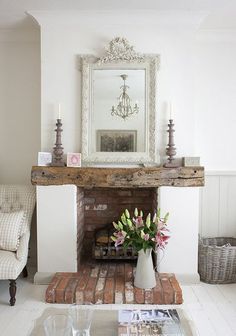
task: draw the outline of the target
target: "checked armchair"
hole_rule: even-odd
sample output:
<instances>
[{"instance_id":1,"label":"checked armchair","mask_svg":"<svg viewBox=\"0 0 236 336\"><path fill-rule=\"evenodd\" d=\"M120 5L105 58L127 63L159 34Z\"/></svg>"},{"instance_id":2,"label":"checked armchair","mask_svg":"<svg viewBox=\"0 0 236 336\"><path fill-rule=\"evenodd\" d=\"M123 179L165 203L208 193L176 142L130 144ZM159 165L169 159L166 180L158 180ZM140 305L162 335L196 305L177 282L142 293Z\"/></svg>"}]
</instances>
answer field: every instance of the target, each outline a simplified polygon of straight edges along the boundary
<instances>
[{"instance_id":1,"label":"checked armchair","mask_svg":"<svg viewBox=\"0 0 236 336\"><path fill-rule=\"evenodd\" d=\"M35 189L33 186L15 185L0 185L0 280L10 280L10 285L9 289L10 295L10 304L12 307L15 303L16 287L16 280L23 271L23 276L27 276L27 271L26 267L28 255L28 248L30 233L31 220L35 205Z\"/></svg>"}]
</instances>

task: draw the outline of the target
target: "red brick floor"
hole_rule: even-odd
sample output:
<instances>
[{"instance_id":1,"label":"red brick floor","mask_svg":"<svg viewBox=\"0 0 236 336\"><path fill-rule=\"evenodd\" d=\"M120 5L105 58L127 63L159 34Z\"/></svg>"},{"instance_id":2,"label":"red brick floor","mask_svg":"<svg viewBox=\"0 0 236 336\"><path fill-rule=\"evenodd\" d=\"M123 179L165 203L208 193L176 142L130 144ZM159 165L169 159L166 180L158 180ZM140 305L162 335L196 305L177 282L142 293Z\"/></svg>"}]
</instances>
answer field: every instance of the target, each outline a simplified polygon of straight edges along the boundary
<instances>
[{"instance_id":1,"label":"red brick floor","mask_svg":"<svg viewBox=\"0 0 236 336\"><path fill-rule=\"evenodd\" d=\"M182 291L174 274L168 273L156 273L157 284L155 288L146 290L140 289L133 286L133 273L135 268L132 264L106 263L102 264L89 265L89 264L82 265L80 271L76 273L63 273L65 272L56 273L46 291L46 302L51 303L72 303L85 304L89 302L97 304L180 304L183 302Z\"/></svg>"}]
</instances>

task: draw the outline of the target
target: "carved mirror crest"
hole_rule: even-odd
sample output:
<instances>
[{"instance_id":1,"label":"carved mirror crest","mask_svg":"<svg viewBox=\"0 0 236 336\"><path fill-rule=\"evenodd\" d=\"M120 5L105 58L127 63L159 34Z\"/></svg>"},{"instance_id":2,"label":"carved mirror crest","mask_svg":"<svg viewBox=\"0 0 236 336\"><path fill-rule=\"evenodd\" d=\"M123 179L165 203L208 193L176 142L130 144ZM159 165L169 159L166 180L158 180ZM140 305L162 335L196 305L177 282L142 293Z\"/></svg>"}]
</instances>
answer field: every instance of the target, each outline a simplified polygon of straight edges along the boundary
<instances>
[{"instance_id":1,"label":"carved mirror crest","mask_svg":"<svg viewBox=\"0 0 236 336\"><path fill-rule=\"evenodd\" d=\"M85 164L104 163L140 163L155 162L156 152L156 130L155 126L156 104L156 77L159 66L159 55L138 54L125 38L116 37L110 42L105 54L102 58L98 58L92 55L80 55L82 75L82 159Z\"/></svg>"}]
</instances>

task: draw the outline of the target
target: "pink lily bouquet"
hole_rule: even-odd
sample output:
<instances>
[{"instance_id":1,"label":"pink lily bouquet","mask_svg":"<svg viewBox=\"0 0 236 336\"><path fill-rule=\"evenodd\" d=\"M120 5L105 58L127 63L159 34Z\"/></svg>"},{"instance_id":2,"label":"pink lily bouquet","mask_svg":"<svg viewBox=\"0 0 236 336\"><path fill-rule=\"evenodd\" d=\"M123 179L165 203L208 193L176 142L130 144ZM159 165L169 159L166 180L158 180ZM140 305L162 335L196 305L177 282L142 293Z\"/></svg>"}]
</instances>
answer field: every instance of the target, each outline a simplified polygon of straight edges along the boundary
<instances>
[{"instance_id":1,"label":"pink lily bouquet","mask_svg":"<svg viewBox=\"0 0 236 336\"><path fill-rule=\"evenodd\" d=\"M113 222L113 225L116 230L111 238L115 243L116 248L121 245L125 248L132 246L138 251L142 249L145 251L150 248L155 251L159 248L164 249L170 237L169 233L169 229L167 228L168 212L162 219L160 216L160 208L158 211L152 218L150 212L144 220L143 215L142 210L138 211L136 207L134 211L134 216L131 218L129 211L126 209L122 215L118 223Z\"/></svg>"}]
</instances>

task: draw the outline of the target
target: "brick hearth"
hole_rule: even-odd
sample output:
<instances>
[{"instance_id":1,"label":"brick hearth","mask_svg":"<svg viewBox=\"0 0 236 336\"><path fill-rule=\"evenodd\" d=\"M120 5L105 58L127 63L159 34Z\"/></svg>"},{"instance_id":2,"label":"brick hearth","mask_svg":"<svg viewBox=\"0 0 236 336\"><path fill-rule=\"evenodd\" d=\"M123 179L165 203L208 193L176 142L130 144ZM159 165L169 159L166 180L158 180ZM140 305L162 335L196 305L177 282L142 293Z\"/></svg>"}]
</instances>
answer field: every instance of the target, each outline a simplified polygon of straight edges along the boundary
<instances>
[{"instance_id":1,"label":"brick hearth","mask_svg":"<svg viewBox=\"0 0 236 336\"><path fill-rule=\"evenodd\" d=\"M155 288L146 290L140 289L133 286L133 275L136 268L131 264L125 263L100 263L102 264L88 265L88 264L80 266L80 272L74 273L63 273L65 272L56 273L46 291L46 302L51 303L74 303L83 304L89 302L97 304L180 304L183 302L182 291L177 280L173 274L168 274L164 273L160 274L156 273L157 284Z\"/></svg>"}]
</instances>

